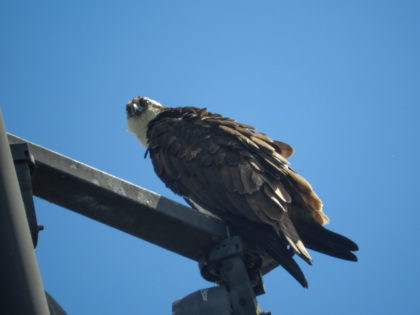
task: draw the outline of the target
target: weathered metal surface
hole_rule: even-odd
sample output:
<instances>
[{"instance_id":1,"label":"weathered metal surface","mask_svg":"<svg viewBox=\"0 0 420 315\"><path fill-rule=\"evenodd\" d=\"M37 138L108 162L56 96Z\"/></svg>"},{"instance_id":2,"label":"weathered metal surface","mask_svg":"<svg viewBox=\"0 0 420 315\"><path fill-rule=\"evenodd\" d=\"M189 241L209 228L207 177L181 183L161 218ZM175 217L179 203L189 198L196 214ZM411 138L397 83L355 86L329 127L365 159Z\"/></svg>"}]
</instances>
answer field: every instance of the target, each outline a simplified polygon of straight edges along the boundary
<instances>
[{"instance_id":1,"label":"weathered metal surface","mask_svg":"<svg viewBox=\"0 0 420 315\"><path fill-rule=\"evenodd\" d=\"M219 219L202 213L194 209L184 206L152 192L82 163L10 134L8 138L10 143L27 143L30 151L34 157L36 166L33 182L33 190L35 195L108 225L195 260L197 260L205 248L226 238L226 229L224 223Z\"/></svg>"}]
</instances>

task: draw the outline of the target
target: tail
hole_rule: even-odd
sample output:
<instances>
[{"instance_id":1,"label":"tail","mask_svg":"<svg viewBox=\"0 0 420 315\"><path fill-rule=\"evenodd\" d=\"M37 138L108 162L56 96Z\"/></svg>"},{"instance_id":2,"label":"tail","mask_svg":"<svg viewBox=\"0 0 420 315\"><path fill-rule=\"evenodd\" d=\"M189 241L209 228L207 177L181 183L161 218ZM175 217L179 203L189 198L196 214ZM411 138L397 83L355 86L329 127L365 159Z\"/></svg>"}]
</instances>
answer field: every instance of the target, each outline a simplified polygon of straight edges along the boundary
<instances>
[{"instance_id":1,"label":"tail","mask_svg":"<svg viewBox=\"0 0 420 315\"><path fill-rule=\"evenodd\" d=\"M250 224L244 220L238 218L234 220L228 220L228 225L232 231L232 232L237 234L251 243L256 244L258 248L262 249L295 278L302 286L306 288L308 287L308 283L302 271L293 258L294 250L288 249L289 245L287 240L279 237L271 226L260 224Z\"/></svg>"},{"instance_id":2,"label":"tail","mask_svg":"<svg viewBox=\"0 0 420 315\"><path fill-rule=\"evenodd\" d=\"M280 238L284 236L287 241L294 252L307 262L307 263L311 265L312 258L307 251L304 244L299 236L293 223L287 214L282 214L280 218L277 223L273 227L275 231L276 231Z\"/></svg>"},{"instance_id":3,"label":"tail","mask_svg":"<svg viewBox=\"0 0 420 315\"><path fill-rule=\"evenodd\" d=\"M325 254L335 257L351 261L357 261L357 256L352 252L358 250L358 245L348 238L325 228L316 222L299 221L301 222L295 222L295 226L299 235L306 247Z\"/></svg>"},{"instance_id":4,"label":"tail","mask_svg":"<svg viewBox=\"0 0 420 315\"><path fill-rule=\"evenodd\" d=\"M277 239L268 241L266 240L259 243L260 247L261 247L276 261L288 272L305 288L308 288L308 283L302 271L299 266L295 261L293 257L294 252L287 249L287 244L283 244L279 241L278 237Z\"/></svg>"}]
</instances>

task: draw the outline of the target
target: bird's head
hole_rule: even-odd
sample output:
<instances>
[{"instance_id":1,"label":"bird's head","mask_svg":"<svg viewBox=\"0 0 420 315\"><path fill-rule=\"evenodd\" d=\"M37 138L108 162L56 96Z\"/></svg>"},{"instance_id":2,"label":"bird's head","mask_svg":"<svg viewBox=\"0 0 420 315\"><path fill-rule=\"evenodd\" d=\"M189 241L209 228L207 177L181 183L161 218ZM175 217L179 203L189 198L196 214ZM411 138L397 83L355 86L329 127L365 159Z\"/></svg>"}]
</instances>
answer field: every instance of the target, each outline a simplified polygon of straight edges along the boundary
<instances>
[{"instance_id":1,"label":"bird's head","mask_svg":"<svg viewBox=\"0 0 420 315\"><path fill-rule=\"evenodd\" d=\"M137 96L129 101L126 106L126 110L127 118L128 119L135 117L138 117L148 113L149 112L158 112L162 111L163 107L161 104L154 100L147 98L148 97Z\"/></svg>"},{"instance_id":2,"label":"bird's head","mask_svg":"<svg viewBox=\"0 0 420 315\"><path fill-rule=\"evenodd\" d=\"M146 97L137 96L128 102L126 106L127 121L128 131L135 134L139 141L145 146L147 146L147 133L148 123L156 117L160 113L166 108L156 101L153 100Z\"/></svg>"}]
</instances>

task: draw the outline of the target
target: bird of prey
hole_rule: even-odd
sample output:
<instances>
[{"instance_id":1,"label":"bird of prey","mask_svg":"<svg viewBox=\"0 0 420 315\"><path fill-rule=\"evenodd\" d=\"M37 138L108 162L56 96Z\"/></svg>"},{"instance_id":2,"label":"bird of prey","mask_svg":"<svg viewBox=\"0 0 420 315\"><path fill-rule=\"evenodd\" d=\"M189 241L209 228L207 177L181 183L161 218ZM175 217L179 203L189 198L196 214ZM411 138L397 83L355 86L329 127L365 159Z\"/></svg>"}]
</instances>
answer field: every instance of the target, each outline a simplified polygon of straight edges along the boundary
<instances>
[{"instance_id":1,"label":"bird of prey","mask_svg":"<svg viewBox=\"0 0 420 315\"><path fill-rule=\"evenodd\" d=\"M156 173L171 190L182 196L195 208L207 210L225 220L228 226L243 238L255 244L285 268L303 287L307 287L307 281L300 268L292 257L294 253L310 264L312 260L307 248L346 260L358 261L353 251L359 250L357 244L345 237L323 227L329 220L322 210L322 202L305 179L294 171L286 159L292 155L295 149L283 142L273 140L253 127L208 111L204 108L188 107L166 107L149 98L138 96L129 101L126 107L128 130L136 135L137 139L147 148L146 155L149 153Z\"/></svg>"}]
</instances>

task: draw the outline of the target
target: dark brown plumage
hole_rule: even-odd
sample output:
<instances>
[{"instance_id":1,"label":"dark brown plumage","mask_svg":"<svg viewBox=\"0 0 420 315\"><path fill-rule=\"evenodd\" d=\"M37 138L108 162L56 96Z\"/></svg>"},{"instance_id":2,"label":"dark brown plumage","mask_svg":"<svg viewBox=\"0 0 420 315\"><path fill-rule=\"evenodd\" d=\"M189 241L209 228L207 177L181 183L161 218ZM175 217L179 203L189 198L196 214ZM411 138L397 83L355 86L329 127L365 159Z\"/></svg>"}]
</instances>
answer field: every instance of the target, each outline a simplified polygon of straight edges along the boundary
<instances>
[{"instance_id":1,"label":"dark brown plumage","mask_svg":"<svg viewBox=\"0 0 420 315\"><path fill-rule=\"evenodd\" d=\"M191 107L168 108L160 107L153 119L147 125L148 150L157 174L171 190L182 196L194 206L203 208L226 220L231 229L269 254L306 288L307 282L301 270L292 257L294 252L310 264L311 258L304 246L335 257L356 261L356 256L351 252L358 249L356 244L347 238L321 227L329 220L322 211L322 203L307 181L290 168L286 158L293 154L293 148L285 143L273 140L249 126L199 108ZM142 102L145 98L136 98L127 105L127 109L134 104L144 108L143 112L147 112L147 101Z\"/></svg>"}]
</instances>

